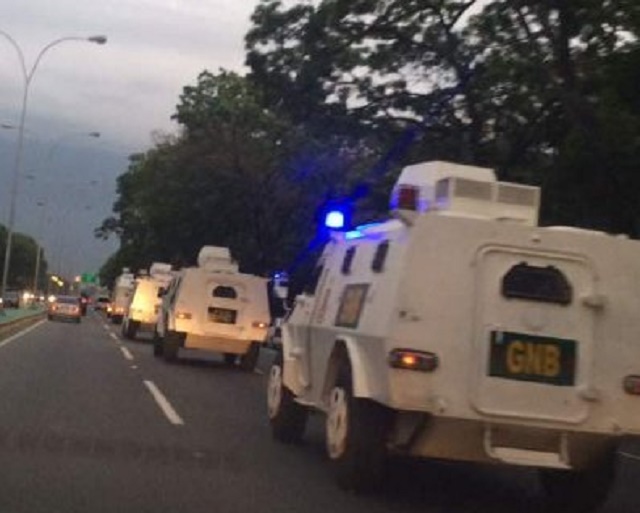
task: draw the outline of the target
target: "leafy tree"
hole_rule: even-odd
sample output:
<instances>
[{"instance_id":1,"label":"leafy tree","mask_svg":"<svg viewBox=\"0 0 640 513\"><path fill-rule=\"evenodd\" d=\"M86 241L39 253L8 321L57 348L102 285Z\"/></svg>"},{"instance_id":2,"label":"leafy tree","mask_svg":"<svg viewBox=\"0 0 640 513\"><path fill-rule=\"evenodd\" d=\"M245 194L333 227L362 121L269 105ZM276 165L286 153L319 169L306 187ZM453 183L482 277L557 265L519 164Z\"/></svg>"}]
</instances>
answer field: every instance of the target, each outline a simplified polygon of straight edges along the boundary
<instances>
[{"instance_id":1,"label":"leafy tree","mask_svg":"<svg viewBox=\"0 0 640 513\"><path fill-rule=\"evenodd\" d=\"M201 72L196 85L184 87L174 118L183 128L181 136L160 141L149 152L131 157L128 171L118 178L118 200L114 207L115 216L106 220L95 234L102 237L116 234L121 239L121 249L102 271L112 279L119 263L125 260L134 268L145 267L155 260L169 261L177 266L193 264L198 251L204 244L228 246L245 271L261 274L287 266L305 247L313 236L318 208L325 200L348 193L357 177L363 147L340 140L320 141L286 117L279 115L265 105L261 94L250 81L239 75L222 70L217 74Z\"/></svg>"},{"instance_id":2,"label":"leafy tree","mask_svg":"<svg viewBox=\"0 0 640 513\"><path fill-rule=\"evenodd\" d=\"M32 289L35 269L35 261L37 253L36 241L32 237L15 231L12 238L12 252L9 271L8 284L10 288L21 289ZM7 231L6 227L0 224L0 270L4 265L4 258L6 249ZM46 274L47 264L46 259L42 255L40 266L38 281L39 287L44 288L46 281Z\"/></svg>"},{"instance_id":3,"label":"leafy tree","mask_svg":"<svg viewBox=\"0 0 640 513\"><path fill-rule=\"evenodd\" d=\"M544 185L543 220L636 234L638 179L632 168L638 164L637 139L638 109L629 92L629 62L636 62L640 6L636 1L495 0L490 3L468 0L324 0L318 3L300 2L287 6L278 0L263 0L254 11L252 28L246 39L253 80L266 89L269 100L302 120L312 115L341 123L345 117L375 131L381 141L405 140L395 163L441 158L496 167L502 178Z\"/></svg>"}]
</instances>

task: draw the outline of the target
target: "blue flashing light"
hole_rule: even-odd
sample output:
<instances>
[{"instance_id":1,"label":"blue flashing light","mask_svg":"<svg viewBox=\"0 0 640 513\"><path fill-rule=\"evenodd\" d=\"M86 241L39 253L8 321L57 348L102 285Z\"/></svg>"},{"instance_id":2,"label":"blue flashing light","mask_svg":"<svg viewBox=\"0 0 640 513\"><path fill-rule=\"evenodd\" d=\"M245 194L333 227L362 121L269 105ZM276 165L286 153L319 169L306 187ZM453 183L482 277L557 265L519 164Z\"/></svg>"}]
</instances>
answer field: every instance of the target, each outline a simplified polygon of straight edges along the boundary
<instances>
[{"instance_id":1,"label":"blue flashing light","mask_svg":"<svg viewBox=\"0 0 640 513\"><path fill-rule=\"evenodd\" d=\"M371 229L384 224L384 222L375 222L371 223L360 225L349 231L345 232L344 236L346 240L350 240L362 238L366 237L373 238L379 238L381 234L375 233L366 233Z\"/></svg>"},{"instance_id":2,"label":"blue flashing light","mask_svg":"<svg viewBox=\"0 0 640 513\"><path fill-rule=\"evenodd\" d=\"M364 234L360 231L356 229L346 232L344 235L346 240L351 240L360 238L364 237Z\"/></svg>"},{"instance_id":3,"label":"blue flashing light","mask_svg":"<svg viewBox=\"0 0 640 513\"><path fill-rule=\"evenodd\" d=\"M345 227L345 215L343 211L337 210L331 210L326 213L324 223L327 228L339 230Z\"/></svg>"}]
</instances>

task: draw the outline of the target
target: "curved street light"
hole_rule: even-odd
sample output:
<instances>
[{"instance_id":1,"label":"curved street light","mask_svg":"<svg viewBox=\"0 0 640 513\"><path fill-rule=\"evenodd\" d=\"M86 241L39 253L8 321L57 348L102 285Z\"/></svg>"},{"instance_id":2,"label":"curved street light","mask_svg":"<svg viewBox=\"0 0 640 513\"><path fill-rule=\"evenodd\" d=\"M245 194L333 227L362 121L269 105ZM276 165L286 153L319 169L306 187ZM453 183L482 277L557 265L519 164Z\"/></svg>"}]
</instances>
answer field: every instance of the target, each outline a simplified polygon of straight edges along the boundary
<instances>
[{"instance_id":1,"label":"curved street light","mask_svg":"<svg viewBox=\"0 0 640 513\"><path fill-rule=\"evenodd\" d=\"M9 217L8 221L4 263L0 291L0 297L4 297L6 292L10 262L15 216L17 191L22 163L24 136L24 131L28 100L29 88L35 74L38 65L45 54L52 48L64 42L71 41L84 41L102 45L107 42L106 36L98 35L87 37L63 37L53 40L41 49L30 69L28 70L22 49L10 34L0 28L0 36L4 37L15 49L20 63L23 81L23 90L20 120L18 127L18 136L10 195Z\"/></svg>"}]
</instances>

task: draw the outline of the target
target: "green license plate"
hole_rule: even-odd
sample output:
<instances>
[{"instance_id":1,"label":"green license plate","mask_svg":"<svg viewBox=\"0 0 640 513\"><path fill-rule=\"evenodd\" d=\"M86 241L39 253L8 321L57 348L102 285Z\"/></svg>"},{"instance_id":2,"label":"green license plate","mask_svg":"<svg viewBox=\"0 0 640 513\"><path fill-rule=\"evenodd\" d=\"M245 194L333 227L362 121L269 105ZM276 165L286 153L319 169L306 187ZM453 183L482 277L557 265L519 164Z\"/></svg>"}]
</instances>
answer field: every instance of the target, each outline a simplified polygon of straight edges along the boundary
<instances>
[{"instance_id":1,"label":"green license plate","mask_svg":"<svg viewBox=\"0 0 640 513\"><path fill-rule=\"evenodd\" d=\"M573 386L575 382L575 375L577 346L576 341L572 340L538 336L502 331L492 331L490 343L489 376L514 380L542 383L559 386Z\"/></svg>"}]
</instances>

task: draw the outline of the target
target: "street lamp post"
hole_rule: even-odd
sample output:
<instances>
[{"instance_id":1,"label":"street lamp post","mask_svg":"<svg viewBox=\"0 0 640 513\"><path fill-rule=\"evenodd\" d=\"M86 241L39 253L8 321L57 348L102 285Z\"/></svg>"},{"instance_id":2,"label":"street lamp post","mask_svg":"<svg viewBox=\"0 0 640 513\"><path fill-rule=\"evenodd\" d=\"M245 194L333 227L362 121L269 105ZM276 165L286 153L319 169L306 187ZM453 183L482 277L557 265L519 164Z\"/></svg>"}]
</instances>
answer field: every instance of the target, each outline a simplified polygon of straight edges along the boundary
<instances>
[{"instance_id":1,"label":"street lamp post","mask_svg":"<svg viewBox=\"0 0 640 513\"><path fill-rule=\"evenodd\" d=\"M41 256L43 249L40 241L36 238L35 242L37 251L36 256L35 268L34 272L33 291L34 297L38 292L38 286L40 267L41 260ZM39 201L36 205L42 209L39 230L37 237L42 237L43 231L46 213L46 201Z\"/></svg>"},{"instance_id":2,"label":"street lamp post","mask_svg":"<svg viewBox=\"0 0 640 513\"><path fill-rule=\"evenodd\" d=\"M18 127L18 136L10 195L9 213L5 254L0 291L2 298L6 293L10 263L15 216L17 191L22 163L24 138L25 124L28 101L29 88L38 65L46 52L55 46L67 41L86 41L98 44L103 44L107 43L107 38L101 35L88 37L63 37L52 41L43 47L38 54L31 68L27 67L22 49L10 34L0 29L0 34L14 47L20 62L23 81L23 89L20 119Z\"/></svg>"}]
</instances>

